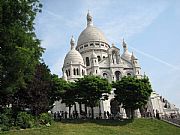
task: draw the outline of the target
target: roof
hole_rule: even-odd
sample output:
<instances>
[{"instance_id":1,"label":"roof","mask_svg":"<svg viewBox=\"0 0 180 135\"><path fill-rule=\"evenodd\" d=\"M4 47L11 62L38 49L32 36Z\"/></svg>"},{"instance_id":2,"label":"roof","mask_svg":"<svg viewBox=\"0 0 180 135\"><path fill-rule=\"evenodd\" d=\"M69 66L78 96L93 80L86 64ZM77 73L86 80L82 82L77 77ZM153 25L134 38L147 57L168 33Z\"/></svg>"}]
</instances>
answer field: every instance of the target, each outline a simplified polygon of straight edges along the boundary
<instances>
[{"instance_id":1,"label":"roof","mask_svg":"<svg viewBox=\"0 0 180 135\"><path fill-rule=\"evenodd\" d=\"M64 66L63 64L64 67L70 64L80 64L84 65L84 63L83 59L81 55L78 51L73 48L73 49L70 50L67 54L64 60Z\"/></svg>"}]
</instances>

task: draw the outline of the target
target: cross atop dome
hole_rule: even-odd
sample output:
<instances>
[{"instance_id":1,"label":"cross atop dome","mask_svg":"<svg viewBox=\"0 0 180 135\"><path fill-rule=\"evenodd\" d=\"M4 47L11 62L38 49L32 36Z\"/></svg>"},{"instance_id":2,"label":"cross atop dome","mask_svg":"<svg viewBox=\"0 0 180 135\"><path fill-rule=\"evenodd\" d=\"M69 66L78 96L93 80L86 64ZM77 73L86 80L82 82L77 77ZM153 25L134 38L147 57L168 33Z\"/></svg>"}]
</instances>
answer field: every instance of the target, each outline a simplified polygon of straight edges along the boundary
<instances>
[{"instance_id":1,"label":"cross atop dome","mask_svg":"<svg viewBox=\"0 0 180 135\"><path fill-rule=\"evenodd\" d=\"M90 13L88 9L87 18L87 26L92 26L93 24L92 15L91 17Z\"/></svg>"}]
</instances>

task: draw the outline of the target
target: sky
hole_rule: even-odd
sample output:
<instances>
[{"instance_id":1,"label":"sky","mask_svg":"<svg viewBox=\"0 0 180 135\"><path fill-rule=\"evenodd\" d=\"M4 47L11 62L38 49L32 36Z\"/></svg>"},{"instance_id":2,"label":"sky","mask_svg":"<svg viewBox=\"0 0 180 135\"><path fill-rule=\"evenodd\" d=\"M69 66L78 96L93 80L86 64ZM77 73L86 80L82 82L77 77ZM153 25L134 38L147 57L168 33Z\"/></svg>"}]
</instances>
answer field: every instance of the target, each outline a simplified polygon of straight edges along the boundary
<instances>
[{"instance_id":1,"label":"sky","mask_svg":"<svg viewBox=\"0 0 180 135\"><path fill-rule=\"evenodd\" d=\"M43 58L45 62L49 67L52 73L57 74L61 77L62 73L62 67L65 56L70 49L70 39L73 34L76 42L81 32L86 28L86 17L88 9L93 17L94 25L103 31L110 44L114 43L116 47L120 48L120 53L123 54L122 43L122 39L124 38L128 46L129 51L134 53L139 60L142 69L142 73L147 75L150 79L153 90L180 108L180 7L180 0L40 0L43 5L42 12L36 16L35 25L35 29L37 36L41 41L42 47L46 48Z\"/></svg>"}]
</instances>

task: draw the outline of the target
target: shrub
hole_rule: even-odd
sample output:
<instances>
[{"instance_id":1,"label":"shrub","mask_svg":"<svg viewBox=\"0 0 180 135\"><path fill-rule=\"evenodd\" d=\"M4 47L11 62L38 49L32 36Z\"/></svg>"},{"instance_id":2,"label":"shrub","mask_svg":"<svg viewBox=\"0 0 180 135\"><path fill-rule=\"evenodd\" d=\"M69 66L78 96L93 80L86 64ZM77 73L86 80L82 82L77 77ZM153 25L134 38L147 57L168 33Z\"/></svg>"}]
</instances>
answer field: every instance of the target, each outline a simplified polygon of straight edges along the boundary
<instances>
[{"instance_id":1,"label":"shrub","mask_svg":"<svg viewBox=\"0 0 180 135\"><path fill-rule=\"evenodd\" d=\"M49 123L50 125L52 122L52 118L51 114L47 113L43 113L39 115L41 116L40 117L39 120L41 124L45 125Z\"/></svg>"},{"instance_id":2,"label":"shrub","mask_svg":"<svg viewBox=\"0 0 180 135\"><path fill-rule=\"evenodd\" d=\"M10 130L10 126L2 125L1 128L2 131L9 131Z\"/></svg>"},{"instance_id":3,"label":"shrub","mask_svg":"<svg viewBox=\"0 0 180 135\"><path fill-rule=\"evenodd\" d=\"M5 131L11 130L9 129L13 126L14 120L12 114L12 109L7 107L8 108L1 108L0 113L0 130Z\"/></svg>"},{"instance_id":4,"label":"shrub","mask_svg":"<svg viewBox=\"0 0 180 135\"><path fill-rule=\"evenodd\" d=\"M11 123L10 125L10 120L6 114L0 114L0 126L1 128L0 129L3 131L9 131L10 129Z\"/></svg>"},{"instance_id":5,"label":"shrub","mask_svg":"<svg viewBox=\"0 0 180 135\"><path fill-rule=\"evenodd\" d=\"M29 114L26 112L22 112L18 113L16 121L16 126L20 126L19 127L24 129L29 128L30 128L34 125L34 121L33 116Z\"/></svg>"},{"instance_id":6,"label":"shrub","mask_svg":"<svg viewBox=\"0 0 180 135\"><path fill-rule=\"evenodd\" d=\"M3 114L0 114L0 125L10 126L8 125L10 125L10 121L7 115Z\"/></svg>"}]
</instances>

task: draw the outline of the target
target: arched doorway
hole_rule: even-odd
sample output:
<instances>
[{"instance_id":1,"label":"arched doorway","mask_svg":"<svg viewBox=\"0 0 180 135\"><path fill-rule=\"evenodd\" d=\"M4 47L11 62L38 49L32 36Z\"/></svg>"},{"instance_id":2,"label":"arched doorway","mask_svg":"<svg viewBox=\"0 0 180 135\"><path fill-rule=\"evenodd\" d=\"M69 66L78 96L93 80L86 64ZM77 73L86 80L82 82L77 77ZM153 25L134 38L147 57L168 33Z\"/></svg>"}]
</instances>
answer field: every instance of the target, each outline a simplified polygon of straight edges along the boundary
<instances>
[{"instance_id":1,"label":"arched doorway","mask_svg":"<svg viewBox=\"0 0 180 135\"><path fill-rule=\"evenodd\" d=\"M115 116L119 111L120 114L120 107L118 103L115 99L112 99L110 102L110 106L111 114Z\"/></svg>"},{"instance_id":2,"label":"arched doorway","mask_svg":"<svg viewBox=\"0 0 180 135\"><path fill-rule=\"evenodd\" d=\"M116 71L115 73L116 81L119 81L121 77L121 72L120 71Z\"/></svg>"}]
</instances>

